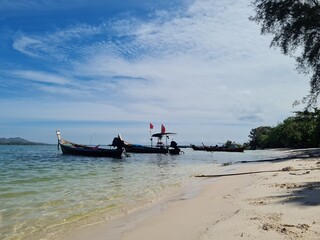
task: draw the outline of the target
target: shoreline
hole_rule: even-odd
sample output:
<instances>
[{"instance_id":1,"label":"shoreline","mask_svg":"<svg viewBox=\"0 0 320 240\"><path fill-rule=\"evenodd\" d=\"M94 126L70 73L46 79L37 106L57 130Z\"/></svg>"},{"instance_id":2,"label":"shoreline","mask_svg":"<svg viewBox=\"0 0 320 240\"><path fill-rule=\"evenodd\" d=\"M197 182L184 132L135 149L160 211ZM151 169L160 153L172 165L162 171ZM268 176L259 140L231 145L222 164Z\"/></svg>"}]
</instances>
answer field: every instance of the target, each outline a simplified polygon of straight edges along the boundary
<instances>
[{"instance_id":1,"label":"shoreline","mask_svg":"<svg viewBox=\"0 0 320 240\"><path fill-rule=\"evenodd\" d=\"M216 172L226 172L230 170L234 173L239 172L280 170L289 166L293 169L302 169L298 171L269 172L240 176L222 177L218 179L199 179L184 187L177 193L172 194L163 200L142 209L129 213L118 219L90 227L83 228L69 236L65 236L61 239L71 240L98 239L130 240L143 239L181 239L185 240L230 239L240 238L245 239L320 239L320 222L319 217L320 194L319 171L311 169L320 167L319 158L298 159L294 158L286 161L275 162L253 163L234 166L223 167Z\"/></svg>"}]
</instances>

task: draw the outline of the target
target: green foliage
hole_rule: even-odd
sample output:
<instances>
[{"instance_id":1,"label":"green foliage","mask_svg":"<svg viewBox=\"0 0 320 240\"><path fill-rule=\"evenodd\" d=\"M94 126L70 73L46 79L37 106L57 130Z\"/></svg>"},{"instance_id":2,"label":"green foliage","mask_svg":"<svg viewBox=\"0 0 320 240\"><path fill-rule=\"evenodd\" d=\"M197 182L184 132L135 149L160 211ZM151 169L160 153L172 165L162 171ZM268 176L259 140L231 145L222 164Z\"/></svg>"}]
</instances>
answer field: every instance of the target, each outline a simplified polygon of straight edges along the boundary
<instances>
[{"instance_id":1,"label":"green foliage","mask_svg":"<svg viewBox=\"0 0 320 240\"><path fill-rule=\"evenodd\" d=\"M269 134L272 128L268 126L262 126L251 130L249 137L251 139L249 144L251 149L262 148L267 148L269 145Z\"/></svg>"},{"instance_id":2,"label":"green foliage","mask_svg":"<svg viewBox=\"0 0 320 240\"><path fill-rule=\"evenodd\" d=\"M228 140L221 146L228 148L244 147L243 146L243 145L230 140Z\"/></svg>"},{"instance_id":3,"label":"green foliage","mask_svg":"<svg viewBox=\"0 0 320 240\"><path fill-rule=\"evenodd\" d=\"M320 94L320 9L319 0L254 0L252 3L255 9L256 16L249 17L251 20L261 25L261 34L271 34L274 36L272 41L271 46L280 48L283 54L288 55L292 55L297 52L301 55L296 56L297 70L303 73L307 74L311 73L310 88L310 94L303 99L302 102L307 104L308 107L315 105Z\"/></svg>"},{"instance_id":4,"label":"green foliage","mask_svg":"<svg viewBox=\"0 0 320 240\"><path fill-rule=\"evenodd\" d=\"M274 127L262 126L251 130L249 137L250 139L248 144L251 149L278 148L295 148L314 147L318 147L320 143L320 110L315 109L311 112L306 110L302 112L296 112L295 116L287 118L281 123Z\"/></svg>"}]
</instances>

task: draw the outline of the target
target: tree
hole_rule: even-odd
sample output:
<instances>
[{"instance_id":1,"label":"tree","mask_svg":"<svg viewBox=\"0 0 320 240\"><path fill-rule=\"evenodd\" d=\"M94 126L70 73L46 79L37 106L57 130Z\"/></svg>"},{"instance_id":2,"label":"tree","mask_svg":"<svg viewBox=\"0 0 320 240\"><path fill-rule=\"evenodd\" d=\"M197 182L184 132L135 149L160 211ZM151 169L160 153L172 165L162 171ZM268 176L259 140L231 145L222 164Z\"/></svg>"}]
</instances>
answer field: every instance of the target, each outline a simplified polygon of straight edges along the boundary
<instances>
[{"instance_id":1,"label":"tree","mask_svg":"<svg viewBox=\"0 0 320 240\"><path fill-rule=\"evenodd\" d=\"M277 124L277 126L273 127L269 127L263 126L256 128L252 129L249 136L249 145L251 149L262 148L296 148L315 147L319 147L320 141L320 110L315 108L312 112L307 110L300 112L300 111L295 113L295 116L289 117L282 122Z\"/></svg>"},{"instance_id":2,"label":"tree","mask_svg":"<svg viewBox=\"0 0 320 240\"><path fill-rule=\"evenodd\" d=\"M270 132L272 128L268 126L260 126L262 127L255 128L250 131L250 135L249 136L250 140L249 141L249 145L251 149L261 148L265 148L269 147L268 141L269 132Z\"/></svg>"},{"instance_id":3,"label":"tree","mask_svg":"<svg viewBox=\"0 0 320 240\"><path fill-rule=\"evenodd\" d=\"M296 57L297 67L298 71L306 74L311 73L310 86L310 92L302 101L303 103L307 103L307 108L315 105L320 94L320 4L318 0L254 0L252 3L255 9L256 16L250 17L250 20L254 21L262 26L261 30L261 34L270 34L274 35L273 39L271 43L271 47L279 47L283 54L293 56L293 54L299 52L298 56Z\"/></svg>"},{"instance_id":4,"label":"tree","mask_svg":"<svg viewBox=\"0 0 320 240\"><path fill-rule=\"evenodd\" d=\"M302 122L303 126L308 130L305 130L305 132L309 131L310 133L310 142L316 147L318 147L320 142L320 110L319 110L316 108L314 108L313 111L314 112L305 110L306 111L300 111L295 112L296 114L296 120Z\"/></svg>"}]
</instances>

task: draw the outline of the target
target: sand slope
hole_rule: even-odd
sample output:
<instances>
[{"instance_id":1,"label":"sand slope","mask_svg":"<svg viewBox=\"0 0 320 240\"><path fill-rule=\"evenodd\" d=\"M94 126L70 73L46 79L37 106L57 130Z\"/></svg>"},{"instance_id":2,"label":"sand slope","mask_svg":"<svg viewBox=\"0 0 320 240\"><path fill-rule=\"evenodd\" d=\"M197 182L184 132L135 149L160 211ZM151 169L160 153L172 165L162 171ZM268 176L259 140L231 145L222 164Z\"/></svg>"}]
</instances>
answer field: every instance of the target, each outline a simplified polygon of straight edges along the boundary
<instances>
[{"instance_id":1,"label":"sand slope","mask_svg":"<svg viewBox=\"0 0 320 240\"><path fill-rule=\"evenodd\" d=\"M235 172L266 171L262 173L234 176L230 176L215 178L197 178L198 192L191 198L187 193L190 189L175 195L147 209L126 216L112 223L105 223L87 230L67 239L120 240L180 240L245 239L320 239L320 160L316 158L309 158L259 164L242 164ZM283 169L287 171L271 172Z\"/></svg>"}]
</instances>

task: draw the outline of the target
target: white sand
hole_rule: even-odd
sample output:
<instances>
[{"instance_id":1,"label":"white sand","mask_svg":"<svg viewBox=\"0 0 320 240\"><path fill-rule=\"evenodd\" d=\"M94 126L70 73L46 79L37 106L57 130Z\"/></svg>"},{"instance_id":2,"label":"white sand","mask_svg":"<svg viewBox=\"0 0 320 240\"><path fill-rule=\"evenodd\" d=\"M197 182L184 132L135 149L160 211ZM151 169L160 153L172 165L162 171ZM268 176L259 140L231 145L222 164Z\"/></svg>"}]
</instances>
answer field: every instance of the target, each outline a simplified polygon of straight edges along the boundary
<instances>
[{"instance_id":1,"label":"white sand","mask_svg":"<svg viewBox=\"0 0 320 240\"><path fill-rule=\"evenodd\" d=\"M306 160L293 160L282 162L258 164L244 164L235 171L239 172L279 170L289 166L295 169L303 169L298 171L264 172L264 173L214 178L197 178L197 188L191 187L180 194L172 196L168 199L157 204L150 208L130 214L116 221L103 223L99 225L80 230L67 238L69 240L82 240L86 239L95 240L178 240L243 239L320 239L320 170L314 168L320 168L319 159L310 159ZM201 189L191 197L188 195L191 189Z\"/></svg>"}]
</instances>

